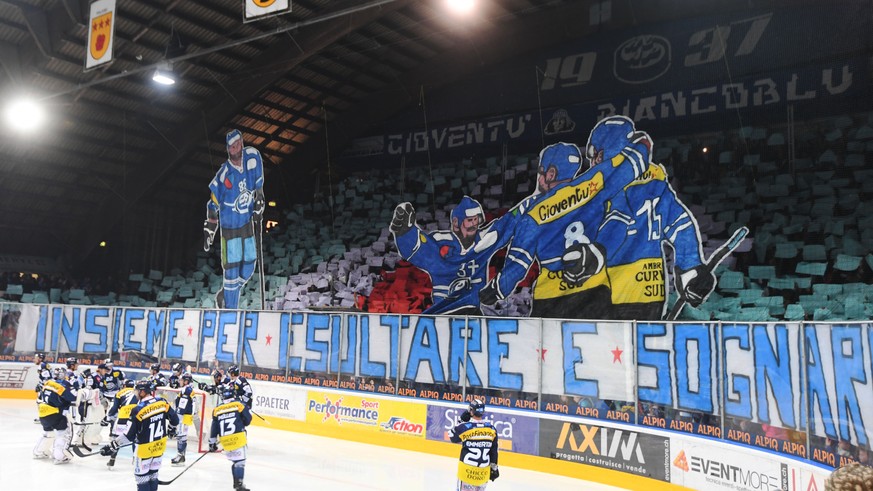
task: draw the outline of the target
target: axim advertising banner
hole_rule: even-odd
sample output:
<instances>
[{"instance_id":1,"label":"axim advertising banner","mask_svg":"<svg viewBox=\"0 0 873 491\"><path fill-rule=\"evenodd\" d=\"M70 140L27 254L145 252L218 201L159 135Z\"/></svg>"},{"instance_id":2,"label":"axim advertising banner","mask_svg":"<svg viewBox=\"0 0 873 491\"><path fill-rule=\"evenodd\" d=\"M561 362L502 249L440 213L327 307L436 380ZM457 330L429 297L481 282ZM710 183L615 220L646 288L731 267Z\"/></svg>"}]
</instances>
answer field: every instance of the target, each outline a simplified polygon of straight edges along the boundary
<instances>
[{"instance_id":1,"label":"axim advertising banner","mask_svg":"<svg viewBox=\"0 0 873 491\"><path fill-rule=\"evenodd\" d=\"M544 419L540 421L540 456L597 466L670 482L670 438L603 426Z\"/></svg>"},{"instance_id":2,"label":"axim advertising banner","mask_svg":"<svg viewBox=\"0 0 873 491\"><path fill-rule=\"evenodd\" d=\"M639 402L676 411L724 416L729 419L797 431L808 431L817 437L848 441L853 445L869 448L873 437L873 413L860 409L873 407L873 328L869 323L839 324L756 324L652 323L592 322L528 319L485 319L376 314L362 315L316 313L258 312L22 305L14 352L56 351L91 355L126 350L191 361L231 363L314 374L340 373L369 379L399 381L411 396L417 387L496 389L503 394L527 393ZM510 406L530 401L503 396Z\"/></svg>"},{"instance_id":3,"label":"axim advertising banner","mask_svg":"<svg viewBox=\"0 0 873 491\"><path fill-rule=\"evenodd\" d=\"M484 419L495 427L499 441L499 449L531 455L538 455L538 419L533 417L496 412L489 409L486 413ZM434 405L427 405L427 439L439 441L449 441L449 433L457 425L461 423L460 416L463 410L453 407Z\"/></svg>"}]
</instances>

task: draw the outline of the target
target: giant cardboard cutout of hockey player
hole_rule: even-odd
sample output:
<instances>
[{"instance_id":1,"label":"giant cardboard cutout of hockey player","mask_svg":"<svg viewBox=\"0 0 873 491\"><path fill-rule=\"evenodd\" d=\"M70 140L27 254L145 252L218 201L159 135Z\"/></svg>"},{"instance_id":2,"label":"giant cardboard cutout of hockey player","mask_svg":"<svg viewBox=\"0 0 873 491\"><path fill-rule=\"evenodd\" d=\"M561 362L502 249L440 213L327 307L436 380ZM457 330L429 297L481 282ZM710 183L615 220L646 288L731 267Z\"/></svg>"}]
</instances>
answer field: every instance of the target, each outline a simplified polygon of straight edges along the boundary
<instances>
[{"instance_id":1,"label":"giant cardboard cutout of hockey player","mask_svg":"<svg viewBox=\"0 0 873 491\"><path fill-rule=\"evenodd\" d=\"M537 198L519 219L503 270L480 291L480 299L483 304L490 305L511 293L535 261L539 261L541 272L534 286L532 315L542 317L565 318L580 318L591 317L583 312L582 306L592 306L590 293L585 300L580 301L583 288L577 288L596 275L604 275L605 255L602 247L592 240L603 221L607 202L634 180L641 176L648 166L651 143L647 134L634 131L621 134L616 146L617 151L600 155L605 164L590 169L578 177L574 177L580 169L581 161L552 169L540 167L540 178L553 183L548 191ZM598 286L599 295L609 299L608 286ZM598 124L616 124L611 117ZM631 121L623 117L622 122Z\"/></svg>"},{"instance_id":2,"label":"giant cardboard cutout of hockey player","mask_svg":"<svg viewBox=\"0 0 873 491\"><path fill-rule=\"evenodd\" d=\"M424 314L453 314L476 315L480 314L478 295L487 280L488 261L495 252L506 245L511 235L515 216L507 214L491 222L487 227L483 227L485 218L481 205L473 199L465 195L451 213L451 229L426 232L415 223L416 212L409 202L396 206L390 227L401 257L428 273L432 281L432 293L434 304L425 310Z\"/></svg>"},{"instance_id":3,"label":"giant cardboard cutout of hockey player","mask_svg":"<svg viewBox=\"0 0 873 491\"><path fill-rule=\"evenodd\" d=\"M252 147L244 147L240 130L232 130L226 136L228 160L224 162L209 185L211 196L207 204L207 218L204 224L204 250L209 250L220 225L222 266L224 270L223 285L216 298L217 308L238 309L240 292L252 275L260 255L256 227L260 227L265 204L263 190L264 177L262 159L258 150Z\"/></svg>"}]
</instances>

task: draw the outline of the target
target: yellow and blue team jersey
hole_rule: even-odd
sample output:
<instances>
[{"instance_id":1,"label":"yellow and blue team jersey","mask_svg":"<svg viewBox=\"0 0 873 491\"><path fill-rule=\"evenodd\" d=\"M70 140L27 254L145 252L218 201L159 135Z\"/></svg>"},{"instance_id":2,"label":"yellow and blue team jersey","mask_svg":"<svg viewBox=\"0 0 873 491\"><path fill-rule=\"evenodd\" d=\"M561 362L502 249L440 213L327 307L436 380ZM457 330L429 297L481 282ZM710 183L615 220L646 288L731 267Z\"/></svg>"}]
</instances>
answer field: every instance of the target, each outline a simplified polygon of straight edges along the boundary
<instances>
[{"instance_id":1,"label":"yellow and blue team jersey","mask_svg":"<svg viewBox=\"0 0 873 491\"><path fill-rule=\"evenodd\" d=\"M562 257L566 249L574 244L592 241L604 219L606 204L613 196L642 174L649 161L649 148L643 143L632 143L609 162L604 162L590 169L566 184L552 189L538 198L520 219L516 227L503 268L497 278L498 295L502 298L510 294L536 260L541 268L540 278L551 273L555 278L555 284L550 286L538 281L534 288L534 299L559 297L576 293L573 289L560 287L567 284L561 279L563 267ZM544 297L544 289L548 289L549 296Z\"/></svg>"},{"instance_id":2,"label":"yellow and blue team jersey","mask_svg":"<svg viewBox=\"0 0 873 491\"><path fill-rule=\"evenodd\" d=\"M225 161L209 185L211 197L206 206L219 213L222 230L238 229L248 225L253 214L254 192L262 188L264 183L262 159L258 150L252 147L244 147L242 153L242 168L235 168L229 161Z\"/></svg>"},{"instance_id":3,"label":"yellow and blue team jersey","mask_svg":"<svg viewBox=\"0 0 873 491\"><path fill-rule=\"evenodd\" d=\"M231 400L216 407L213 411L213 416L210 437L211 441L217 438L223 449L227 451L232 451L244 447L247 443L245 427L251 423L252 417L251 413L248 407L240 401L235 400Z\"/></svg>"},{"instance_id":4,"label":"yellow and blue team jersey","mask_svg":"<svg viewBox=\"0 0 873 491\"><path fill-rule=\"evenodd\" d=\"M701 239L698 226L692 214L677 197L667 179L666 170L659 164L652 164L641 177L630 184L610 202L610 208L598 235L598 242L605 246L607 269L612 290L611 295L613 304L617 306L632 304L663 304L666 298L666 285L664 253L663 243L669 243L674 252L674 264L685 271L703 263Z\"/></svg>"},{"instance_id":5,"label":"yellow and blue team jersey","mask_svg":"<svg viewBox=\"0 0 873 491\"><path fill-rule=\"evenodd\" d=\"M449 435L450 441L462 444L458 468L458 479L466 483L479 486L487 482L490 477L490 466L498 464L498 438L496 430L491 423L484 421L470 421L460 423L451 430Z\"/></svg>"},{"instance_id":6,"label":"yellow and blue team jersey","mask_svg":"<svg viewBox=\"0 0 873 491\"><path fill-rule=\"evenodd\" d=\"M130 387L123 387L114 395L113 404L108 413L109 418L117 416L119 423L124 423L130 418L130 414L139 402L134 389Z\"/></svg>"},{"instance_id":7,"label":"yellow and blue team jersey","mask_svg":"<svg viewBox=\"0 0 873 491\"><path fill-rule=\"evenodd\" d=\"M160 397L151 396L139 402L130 414L130 426L125 436L128 440L137 444L136 453L140 459L154 458L162 456L166 448L168 425L177 426L180 422L177 414L168 401Z\"/></svg>"},{"instance_id":8,"label":"yellow and blue team jersey","mask_svg":"<svg viewBox=\"0 0 873 491\"><path fill-rule=\"evenodd\" d=\"M187 385L181 389L179 396L175 399L175 409L182 420L182 424L189 425L189 426L193 424L193 407L194 405L192 395L193 389L191 385Z\"/></svg>"},{"instance_id":9,"label":"yellow and blue team jersey","mask_svg":"<svg viewBox=\"0 0 873 491\"><path fill-rule=\"evenodd\" d=\"M75 403L77 396L75 388L67 380L47 380L44 384L39 399L39 417L45 417L57 414L62 413Z\"/></svg>"}]
</instances>

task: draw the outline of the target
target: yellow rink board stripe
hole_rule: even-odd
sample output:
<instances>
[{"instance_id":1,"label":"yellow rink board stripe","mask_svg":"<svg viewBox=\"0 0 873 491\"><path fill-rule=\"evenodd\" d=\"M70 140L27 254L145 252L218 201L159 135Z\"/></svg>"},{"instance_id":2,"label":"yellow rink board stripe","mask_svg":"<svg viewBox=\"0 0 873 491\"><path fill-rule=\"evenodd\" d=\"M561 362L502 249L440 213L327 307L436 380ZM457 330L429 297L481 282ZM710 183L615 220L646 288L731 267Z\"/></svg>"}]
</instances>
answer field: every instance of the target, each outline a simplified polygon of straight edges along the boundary
<instances>
[{"instance_id":1,"label":"yellow rink board stripe","mask_svg":"<svg viewBox=\"0 0 873 491\"><path fill-rule=\"evenodd\" d=\"M379 432L379 431L355 429L349 426L321 425L271 416L263 416L268 420L269 424L256 418L252 420L252 425L364 443L449 457L457 459L460 450L458 445L449 443ZM603 468L549 458L506 452L500 452L500 466L514 467L606 484L630 490L650 491L655 490L689 490L689 488L644 477Z\"/></svg>"}]
</instances>

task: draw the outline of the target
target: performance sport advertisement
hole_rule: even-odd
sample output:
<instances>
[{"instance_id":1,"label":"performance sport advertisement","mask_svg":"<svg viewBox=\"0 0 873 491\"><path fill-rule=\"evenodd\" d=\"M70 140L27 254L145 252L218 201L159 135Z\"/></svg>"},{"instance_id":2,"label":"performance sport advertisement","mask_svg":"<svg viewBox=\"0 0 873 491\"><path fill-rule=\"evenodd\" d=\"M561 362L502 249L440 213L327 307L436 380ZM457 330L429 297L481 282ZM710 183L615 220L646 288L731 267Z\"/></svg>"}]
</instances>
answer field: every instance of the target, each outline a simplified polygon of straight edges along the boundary
<instances>
[{"instance_id":1,"label":"performance sport advertisement","mask_svg":"<svg viewBox=\"0 0 873 491\"><path fill-rule=\"evenodd\" d=\"M394 400L329 392L309 391L306 406L306 423L341 427L346 430L360 430L406 436L416 438L425 438L426 408L423 404L408 403Z\"/></svg>"}]
</instances>

